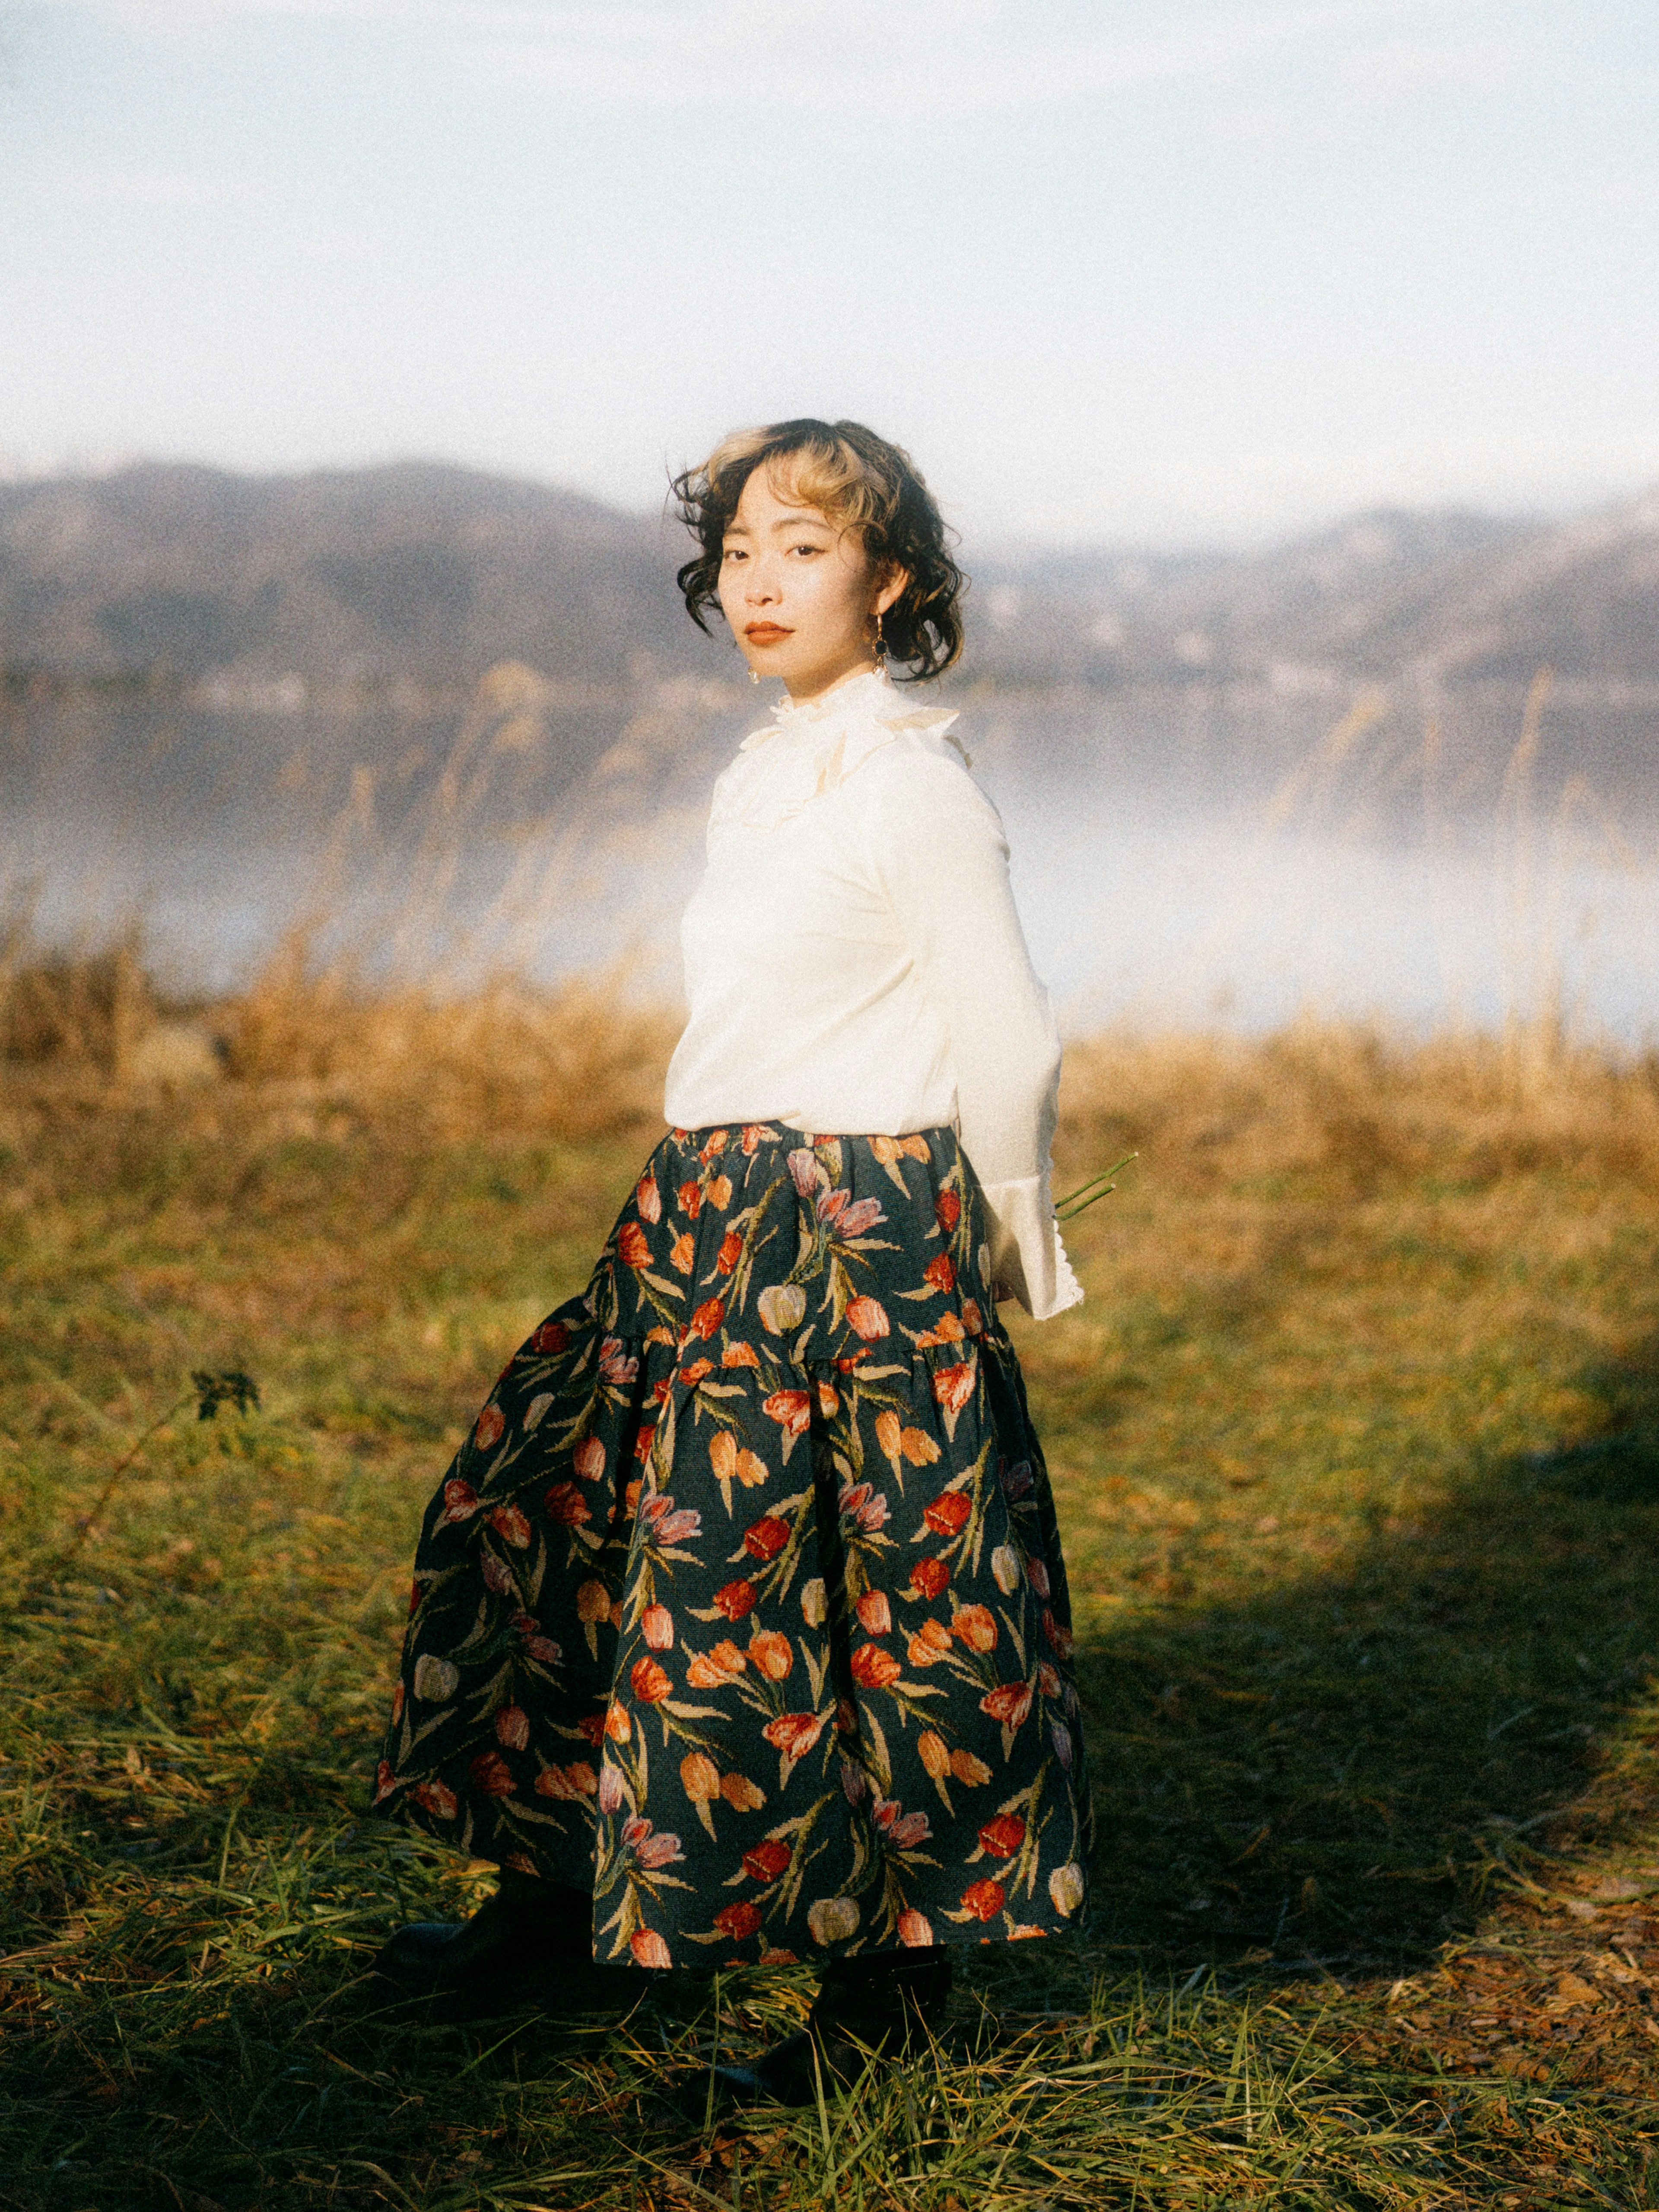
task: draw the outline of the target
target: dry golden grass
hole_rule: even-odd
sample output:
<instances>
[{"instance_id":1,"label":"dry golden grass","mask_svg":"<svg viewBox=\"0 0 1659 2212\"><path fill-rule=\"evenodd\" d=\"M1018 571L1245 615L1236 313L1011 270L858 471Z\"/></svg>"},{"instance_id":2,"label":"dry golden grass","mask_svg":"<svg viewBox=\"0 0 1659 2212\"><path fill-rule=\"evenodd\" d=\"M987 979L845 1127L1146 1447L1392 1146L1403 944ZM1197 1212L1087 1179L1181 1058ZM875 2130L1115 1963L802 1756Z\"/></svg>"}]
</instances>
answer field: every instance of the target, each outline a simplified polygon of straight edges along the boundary
<instances>
[{"instance_id":1,"label":"dry golden grass","mask_svg":"<svg viewBox=\"0 0 1659 2212\"><path fill-rule=\"evenodd\" d=\"M178 1126L216 1128L277 1117L294 1132L370 1127L395 1145L499 1136L580 1139L647 1126L659 1118L662 1074L675 1034L671 1015L634 1003L602 977L540 992L508 975L452 994L412 985L371 986L348 965L314 966L307 939L296 935L244 989L208 1004L169 1005L125 948L84 958L16 956L0 965L0 1068L9 1077L1 1095L15 1114L50 1115L72 1100L82 1114L140 1112L164 1103Z\"/></svg>"},{"instance_id":2,"label":"dry golden grass","mask_svg":"<svg viewBox=\"0 0 1659 2212\"><path fill-rule=\"evenodd\" d=\"M1624 1058L1570 1042L1544 1025L1499 1038L1477 1033L1437 1035L1420 1042L1390 1037L1375 1028L1304 1021L1262 1041L1231 1040L1208 1035L1097 1036L1067 1054L1062 1139L1068 1156L1107 1159L1133 1149L1158 1160L1160 1179L1196 1192L1239 1180L1312 1173L1362 1192L1401 1175L1487 1180L1548 1165L1646 1178L1659 1176L1659 1059Z\"/></svg>"},{"instance_id":3,"label":"dry golden grass","mask_svg":"<svg viewBox=\"0 0 1659 2212\"><path fill-rule=\"evenodd\" d=\"M216 1127L240 1114L370 1129L392 1141L540 1137L569 1140L647 1131L659 1120L661 1079L678 1025L672 1010L631 999L621 978L585 978L541 990L508 975L451 991L370 981L349 962L319 965L304 933L295 933L245 988L211 1003L169 1004L128 947L76 958L0 944L0 1092L15 1115L72 1097L83 1110L123 1112L167 1098L173 1113ZM1304 1020L1261 1041L1200 1033L1107 1032L1069 1048L1058 1152L1067 1173L1136 1152L1165 1186L1195 1193L1239 1181L1311 1174L1361 1193L1401 1174L1488 1181L1547 1166L1647 1179L1659 1176L1659 1056L1623 1055L1568 1040L1547 1021L1516 1026L1506 1036L1445 1032L1419 1042L1370 1025ZM181 1029L211 1043L221 1081L199 1056L167 1054Z\"/></svg>"},{"instance_id":4,"label":"dry golden grass","mask_svg":"<svg viewBox=\"0 0 1659 2212\"><path fill-rule=\"evenodd\" d=\"M654 1008L633 1006L602 981L580 981L544 993L506 977L448 997L410 987L377 990L337 976L314 982L306 970L303 945L295 945L241 994L212 1012L223 1041L228 1074L252 1093L275 1084L307 1087L320 1105L344 1110L364 1123L454 1139L501 1133L580 1139L659 1120L662 1074L675 1036L672 1018Z\"/></svg>"}]
</instances>

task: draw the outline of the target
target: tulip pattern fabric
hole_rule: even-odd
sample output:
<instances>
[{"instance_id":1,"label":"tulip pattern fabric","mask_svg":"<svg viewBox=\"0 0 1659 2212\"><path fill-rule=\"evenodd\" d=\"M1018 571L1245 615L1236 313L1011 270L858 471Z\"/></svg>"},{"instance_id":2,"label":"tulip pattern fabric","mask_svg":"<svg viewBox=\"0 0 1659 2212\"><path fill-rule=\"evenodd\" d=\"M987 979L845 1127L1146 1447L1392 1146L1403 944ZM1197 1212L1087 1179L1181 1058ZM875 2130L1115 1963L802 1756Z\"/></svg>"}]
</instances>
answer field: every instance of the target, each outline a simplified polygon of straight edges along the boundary
<instances>
[{"instance_id":1,"label":"tulip pattern fabric","mask_svg":"<svg viewBox=\"0 0 1659 2212\"><path fill-rule=\"evenodd\" d=\"M1048 1485L1013 1351L995 1319L980 1191L954 1133L813 1137L757 1125L670 1133L651 1158L580 1296L544 1321L509 1362L428 1511L416 1555L410 1620L375 1804L467 1852L592 1892L594 1956L647 1968L793 1960L919 1945L1043 1936L1075 1924L1085 1906L1090 1838L1066 1583Z\"/></svg>"}]
</instances>

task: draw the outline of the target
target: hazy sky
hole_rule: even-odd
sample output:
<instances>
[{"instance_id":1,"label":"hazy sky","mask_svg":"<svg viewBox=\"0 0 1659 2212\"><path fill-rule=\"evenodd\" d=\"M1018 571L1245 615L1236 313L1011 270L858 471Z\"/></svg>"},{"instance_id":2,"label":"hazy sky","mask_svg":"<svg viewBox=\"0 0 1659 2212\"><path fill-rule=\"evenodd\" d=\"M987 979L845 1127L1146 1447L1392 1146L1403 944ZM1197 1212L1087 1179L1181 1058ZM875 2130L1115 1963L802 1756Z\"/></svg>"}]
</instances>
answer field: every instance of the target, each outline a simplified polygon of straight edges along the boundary
<instances>
[{"instance_id":1,"label":"hazy sky","mask_svg":"<svg viewBox=\"0 0 1659 2212\"><path fill-rule=\"evenodd\" d=\"M910 445L964 528L986 538L1255 536L1380 500L1557 506L1616 495L1659 474L1659 8L1655 0L0 0L0 449L15 469L143 453L267 469L427 453L562 480L635 507L656 501L664 474L735 422L797 412L853 413Z\"/></svg>"}]
</instances>

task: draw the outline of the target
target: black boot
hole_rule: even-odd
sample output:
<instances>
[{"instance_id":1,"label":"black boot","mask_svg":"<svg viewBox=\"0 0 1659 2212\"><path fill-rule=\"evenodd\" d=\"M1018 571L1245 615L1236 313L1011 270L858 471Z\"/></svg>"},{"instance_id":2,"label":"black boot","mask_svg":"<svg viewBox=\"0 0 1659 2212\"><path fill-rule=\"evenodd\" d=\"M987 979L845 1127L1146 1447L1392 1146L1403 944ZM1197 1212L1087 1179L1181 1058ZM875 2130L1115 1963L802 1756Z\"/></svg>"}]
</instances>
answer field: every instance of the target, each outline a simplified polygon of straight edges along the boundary
<instances>
[{"instance_id":1,"label":"black boot","mask_svg":"<svg viewBox=\"0 0 1659 2212\"><path fill-rule=\"evenodd\" d=\"M580 1890L502 1868L495 1893L465 1923L418 1923L404 1926L385 1945L374 1961L374 1972L410 1997L456 1997L469 2013L523 2000L539 1983L592 1969L592 1899Z\"/></svg>"},{"instance_id":2,"label":"black boot","mask_svg":"<svg viewBox=\"0 0 1659 2212\"><path fill-rule=\"evenodd\" d=\"M868 2063L869 2051L897 2057L925 2046L943 2021L951 1987L951 1966L945 1947L928 1947L832 1961L826 1969L805 2032L787 2039L749 2067L716 2067L720 2088L738 2103L772 2100L787 2106L814 2103L820 2080L826 2089L855 2081Z\"/></svg>"}]
</instances>

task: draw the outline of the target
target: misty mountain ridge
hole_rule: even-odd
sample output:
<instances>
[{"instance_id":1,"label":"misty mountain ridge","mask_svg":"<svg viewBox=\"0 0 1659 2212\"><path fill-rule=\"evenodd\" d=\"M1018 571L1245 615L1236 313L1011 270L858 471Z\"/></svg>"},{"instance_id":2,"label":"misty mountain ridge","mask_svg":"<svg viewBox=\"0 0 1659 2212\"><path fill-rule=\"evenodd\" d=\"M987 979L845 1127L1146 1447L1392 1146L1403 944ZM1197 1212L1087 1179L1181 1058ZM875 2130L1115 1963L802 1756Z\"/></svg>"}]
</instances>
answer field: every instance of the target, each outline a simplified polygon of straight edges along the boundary
<instances>
[{"instance_id":1,"label":"misty mountain ridge","mask_svg":"<svg viewBox=\"0 0 1659 2212\"><path fill-rule=\"evenodd\" d=\"M103 477L0 484L0 669L10 684L188 684L216 676L221 690L289 697L408 685L435 694L465 693L495 663L523 660L557 684L617 690L653 676L734 673L725 639L702 640L684 619L672 579L690 544L677 525L626 514L562 489L432 462L253 477L193 465L140 465ZM1384 680L1411 666L1451 682L1528 678L1544 662L1572 684L1659 689L1659 488L1617 507L1570 520L1540 523L1468 513L1379 509L1257 551L1177 554L1058 551L1009 558L968 549L969 678L1023 686L1285 680L1286 671Z\"/></svg>"},{"instance_id":2,"label":"misty mountain ridge","mask_svg":"<svg viewBox=\"0 0 1659 2212\"><path fill-rule=\"evenodd\" d=\"M410 463L357 471L257 478L197 465L141 465L104 477L0 486L0 664L13 684L184 684L215 674L232 691L298 679L308 690L372 691L400 683L434 693L464 692L495 662L520 659L576 684L611 689L629 682L641 656L671 658L684 624L663 586L668 563L660 533L635 519L566 491L435 464Z\"/></svg>"}]
</instances>

